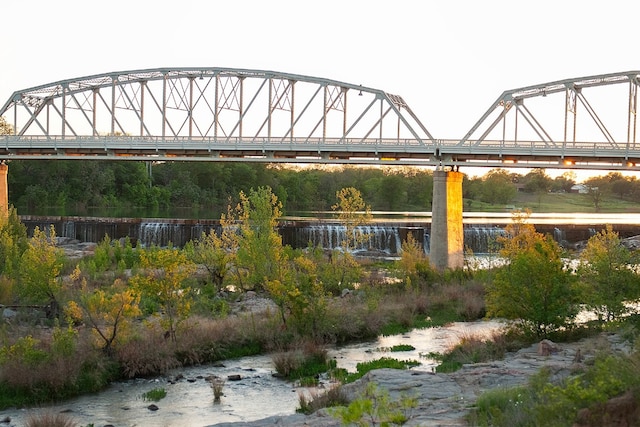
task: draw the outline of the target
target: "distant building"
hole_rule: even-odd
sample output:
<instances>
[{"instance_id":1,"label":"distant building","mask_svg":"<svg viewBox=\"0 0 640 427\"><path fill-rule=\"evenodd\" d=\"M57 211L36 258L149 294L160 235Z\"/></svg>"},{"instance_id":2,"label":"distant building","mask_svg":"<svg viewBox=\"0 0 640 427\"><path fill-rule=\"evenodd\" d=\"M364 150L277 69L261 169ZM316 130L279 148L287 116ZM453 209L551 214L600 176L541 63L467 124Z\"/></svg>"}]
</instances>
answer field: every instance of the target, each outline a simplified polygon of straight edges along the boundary
<instances>
[{"instance_id":1,"label":"distant building","mask_svg":"<svg viewBox=\"0 0 640 427\"><path fill-rule=\"evenodd\" d=\"M583 184L576 184L571 187L570 192L572 193L585 194L589 193L589 187Z\"/></svg>"}]
</instances>

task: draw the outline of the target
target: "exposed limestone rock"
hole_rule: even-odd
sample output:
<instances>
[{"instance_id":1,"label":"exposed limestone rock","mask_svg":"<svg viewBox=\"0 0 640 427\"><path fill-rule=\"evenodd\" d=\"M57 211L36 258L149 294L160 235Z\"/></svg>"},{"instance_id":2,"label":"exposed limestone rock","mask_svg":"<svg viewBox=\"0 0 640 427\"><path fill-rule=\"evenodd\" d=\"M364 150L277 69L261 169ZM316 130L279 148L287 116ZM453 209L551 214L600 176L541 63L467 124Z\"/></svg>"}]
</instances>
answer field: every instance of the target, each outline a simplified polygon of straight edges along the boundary
<instances>
[{"instance_id":1,"label":"exposed limestone rock","mask_svg":"<svg viewBox=\"0 0 640 427\"><path fill-rule=\"evenodd\" d=\"M465 417L480 394L488 390L500 387L511 387L526 384L530 377L545 367L550 371L552 381L557 381L570 375L583 367L580 361L592 361L595 353L606 347L612 351L627 352L630 346L614 334L603 334L597 337L560 345L550 342L544 344L556 350L539 352L540 343L507 355L503 360L483 363L465 365L459 370L450 374L441 374L415 370L405 370L383 369L371 371L357 382L343 386L343 390L349 399L355 398L365 387L367 383L373 381L381 388L388 390L391 399L397 399L404 394L416 397L418 401L418 407L411 412L409 421L404 425L425 427L446 426L466 426ZM330 416L327 410L323 409L309 416L298 414L287 416L276 416L252 422L215 424L219 427L236 427L240 425L258 427L278 426L283 427L303 426L314 427L336 427L341 425L338 420ZM623 402L612 402L611 406L624 407L624 411L631 413L638 408ZM596 424L583 424L590 427Z\"/></svg>"}]
</instances>

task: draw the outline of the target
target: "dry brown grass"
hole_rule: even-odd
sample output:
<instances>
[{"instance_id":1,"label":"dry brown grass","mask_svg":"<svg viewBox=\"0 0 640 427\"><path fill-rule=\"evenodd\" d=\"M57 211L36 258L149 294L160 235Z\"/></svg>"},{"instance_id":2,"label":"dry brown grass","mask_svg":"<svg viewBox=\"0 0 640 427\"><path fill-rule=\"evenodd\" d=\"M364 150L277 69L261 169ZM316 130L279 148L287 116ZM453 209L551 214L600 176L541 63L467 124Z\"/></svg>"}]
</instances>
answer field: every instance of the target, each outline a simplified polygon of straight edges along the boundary
<instances>
[{"instance_id":1,"label":"dry brown grass","mask_svg":"<svg viewBox=\"0 0 640 427\"><path fill-rule=\"evenodd\" d=\"M81 334L74 347L66 354L54 350L52 346L51 330L42 328L29 329L17 328L25 334L20 337L32 337L34 345L32 349L8 352L8 356L4 359L0 373L0 381L12 387L23 389L28 389L36 387L46 387L53 392L61 390L75 382L81 373L83 365L90 361L94 363L99 356L85 336ZM4 345L10 347L19 341L14 340ZM43 352L48 356L44 357L37 356ZM17 335L11 334L15 339Z\"/></svg>"},{"instance_id":2,"label":"dry brown grass","mask_svg":"<svg viewBox=\"0 0 640 427\"><path fill-rule=\"evenodd\" d=\"M56 413L47 412L37 415L33 414L29 414L25 422L25 427L75 427L78 425L69 414L65 413Z\"/></svg>"},{"instance_id":3,"label":"dry brown grass","mask_svg":"<svg viewBox=\"0 0 640 427\"><path fill-rule=\"evenodd\" d=\"M349 403L348 399L341 386L342 385L335 385L325 390L312 389L305 392L298 392L300 407L299 411L308 414L313 413L323 408L341 405L346 405Z\"/></svg>"}]
</instances>

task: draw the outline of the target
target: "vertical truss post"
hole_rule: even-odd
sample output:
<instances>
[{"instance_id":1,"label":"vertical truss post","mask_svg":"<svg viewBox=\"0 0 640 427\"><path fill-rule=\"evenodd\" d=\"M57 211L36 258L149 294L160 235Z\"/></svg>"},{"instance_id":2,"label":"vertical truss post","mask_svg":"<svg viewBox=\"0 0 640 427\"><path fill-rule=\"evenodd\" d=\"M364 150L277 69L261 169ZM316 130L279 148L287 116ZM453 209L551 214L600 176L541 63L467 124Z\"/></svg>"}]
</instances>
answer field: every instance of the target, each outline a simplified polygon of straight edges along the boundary
<instances>
[{"instance_id":1,"label":"vertical truss post","mask_svg":"<svg viewBox=\"0 0 640 427\"><path fill-rule=\"evenodd\" d=\"M62 89L63 92L62 97L62 129L61 133L63 138L65 137L66 133L66 98L67 92L66 87L63 86Z\"/></svg>"},{"instance_id":2,"label":"vertical truss post","mask_svg":"<svg viewBox=\"0 0 640 427\"><path fill-rule=\"evenodd\" d=\"M328 86L324 84L324 94L322 124L322 136L323 140L326 140L327 118L327 113L328 105L327 107L328 95Z\"/></svg>"},{"instance_id":3,"label":"vertical truss post","mask_svg":"<svg viewBox=\"0 0 640 427\"><path fill-rule=\"evenodd\" d=\"M218 139L219 116L219 79L219 75L217 72L214 77L215 79L215 83L214 94L215 98L214 105L214 140L217 141Z\"/></svg>"},{"instance_id":4,"label":"vertical truss post","mask_svg":"<svg viewBox=\"0 0 640 427\"><path fill-rule=\"evenodd\" d=\"M346 134L347 124L347 106L348 102L347 93L347 89L343 87L341 89L343 97L343 118L342 135L343 139Z\"/></svg>"},{"instance_id":5,"label":"vertical truss post","mask_svg":"<svg viewBox=\"0 0 640 427\"><path fill-rule=\"evenodd\" d=\"M162 89L162 139L165 139L166 135L166 123L167 117L166 119L167 99L167 75L168 74L164 73L162 81L163 84Z\"/></svg>"},{"instance_id":6,"label":"vertical truss post","mask_svg":"<svg viewBox=\"0 0 640 427\"><path fill-rule=\"evenodd\" d=\"M115 124L116 102L116 91L117 77L113 78L112 77L111 94L111 117L110 132L111 136L115 136Z\"/></svg>"},{"instance_id":7,"label":"vertical truss post","mask_svg":"<svg viewBox=\"0 0 640 427\"><path fill-rule=\"evenodd\" d=\"M240 88L239 111L239 139L241 140L243 136L243 126L244 104L244 77L238 77L240 81ZM235 87L233 90L235 91Z\"/></svg>"},{"instance_id":8,"label":"vertical truss post","mask_svg":"<svg viewBox=\"0 0 640 427\"><path fill-rule=\"evenodd\" d=\"M144 136L144 127L145 99L145 94L146 82L141 80L140 85L140 137Z\"/></svg>"},{"instance_id":9,"label":"vertical truss post","mask_svg":"<svg viewBox=\"0 0 640 427\"><path fill-rule=\"evenodd\" d=\"M635 79L631 79L629 83L629 107L628 114L627 145L627 149L631 146L635 147L636 140L637 110L637 88L638 86Z\"/></svg>"},{"instance_id":10,"label":"vertical truss post","mask_svg":"<svg viewBox=\"0 0 640 427\"><path fill-rule=\"evenodd\" d=\"M97 125L97 93L98 89L94 89L92 92L92 124L92 130L93 136L98 136L98 133L96 125Z\"/></svg>"},{"instance_id":11,"label":"vertical truss post","mask_svg":"<svg viewBox=\"0 0 640 427\"><path fill-rule=\"evenodd\" d=\"M289 82L291 89L291 97L290 120L290 142L293 143L294 136L295 114L295 81L293 80L289 80Z\"/></svg>"},{"instance_id":12,"label":"vertical truss post","mask_svg":"<svg viewBox=\"0 0 640 427\"><path fill-rule=\"evenodd\" d=\"M269 80L268 99L269 99L267 117L267 140L269 141L271 140L272 116L272 112L276 105L273 98L273 78L269 76Z\"/></svg>"},{"instance_id":13,"label":"vertical truss post","mask_svg":"<svg viewBox=\"0 0 640 427\"><path fill-rule=\"evenodd\" d=\"M52 101L48 101L46 105L46 132L48 136L50 133L50 105Z\"/></svg>"},{"instance_id":14,"label":"vertical truss post","mask_svg":"<svg viewBox=\"0 0 640 427\"><path fill-rule=\"evenodd\" d=\"M577 129L577 110L576 93L573 88L566 88L565 93L565 120L564 139L565 143L570 142L576 143ZM569 118L571 113L572 114L571 118L572 130L571 142L568 138L569 126L570 121Z\"/></svg>"},{"instance_id":15,"label":"vertical truss post","mask_svg":"<svg viewBox=\"0 0 640 427\"><path fill-rule=\"evenodd\" d=\"M18 108L16 104L13 109L14 115L13 124L12 129L13 127L13 135L17 135L17 112ZM47 129L47 135L48 133L48 127Z\"/></svg>"},{"instance_id":16,"label":"vertical truss post","mask_svg":"<svg viewBox=\"0 0 640 427\"><path fill-rule=\"evenodd\" d=\"M379 140L382 141L383 133L383 118L385 114L384 111L384 107L383 100L384 99L380 98L380 111L379 130Z\"/></svg>"},{"instance_id":17,"label":"vertical truss post","mask_svg":"<svg viewBox=\"0 0 640 427\"><path fill-rule=\"evenodd\" d=\"M189 137L191 138L193 135L193 93L194 77L189 77L189 105L188 109L189 125Z\"/></svg>"},{"instance_id":18,"label":"vertical truss post","mask_svg":"<svg viewBox=\"0 0 640 427\"><path fill-rule=\"evenodd\" d=\"M505 146L506 134L506 119L505 117L502 121L502 135L501 146ZM515 115L515 121L516 125L515 128L516 128L514 137L517 141L517 127L518 111L516 108Z\"/></svg>"}]
</instances>

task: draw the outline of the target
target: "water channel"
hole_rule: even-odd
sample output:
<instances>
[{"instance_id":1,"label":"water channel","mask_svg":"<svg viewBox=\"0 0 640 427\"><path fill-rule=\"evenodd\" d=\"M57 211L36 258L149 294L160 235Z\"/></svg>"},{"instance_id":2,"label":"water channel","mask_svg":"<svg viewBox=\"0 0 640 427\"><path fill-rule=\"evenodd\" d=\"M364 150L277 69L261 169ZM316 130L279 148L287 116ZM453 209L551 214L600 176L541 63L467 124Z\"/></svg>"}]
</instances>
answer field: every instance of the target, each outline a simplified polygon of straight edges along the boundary
<instances>
[{"instance_id":1,"label":"water channel","mask_svg":"<svg viewBox=\"0 0 640 427\"><path fill-rule=\"evenodd\" d=\"M197 366L175 370L165 376L148 379L137 379L112 384L102 392L43 407L0 411L0 419L11 417L11 425L22 427L30 416L45 413L67 412L79 426L96 425L159 427L172 426L210 426L220 423L253 421L276 415L292 415L299 406L299 393L309 393L310 390L271 376L275 370L270 355L263 355L224 361L222 365ZM502 327L502 323L498 321L455 322L444 327L413 330L406 334L378 338L374 341L330 349L329 354L336 359L338 367L355 372L357 363L388 357L404 360L415 360L422 364L411 369L432 371L437 362L424 356L431 352L442 352L459 341L463 336L488 334ZM226 379L230 375L240 375L241 381L226 381L220 403L214 403L213 393L210 385L204 378L212 374ZM157 388L165 388L168 396L155 403L159 408L156 412L148 409L150 402L143 399L142 394ZM401 352L389 352L389 348L399 344L411 344L415 350ZM330 380L324 378L323 387L330 387ZM179 376L183 379L170 382Z\"/></svg>"}]
</instances>

